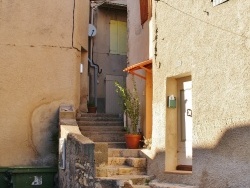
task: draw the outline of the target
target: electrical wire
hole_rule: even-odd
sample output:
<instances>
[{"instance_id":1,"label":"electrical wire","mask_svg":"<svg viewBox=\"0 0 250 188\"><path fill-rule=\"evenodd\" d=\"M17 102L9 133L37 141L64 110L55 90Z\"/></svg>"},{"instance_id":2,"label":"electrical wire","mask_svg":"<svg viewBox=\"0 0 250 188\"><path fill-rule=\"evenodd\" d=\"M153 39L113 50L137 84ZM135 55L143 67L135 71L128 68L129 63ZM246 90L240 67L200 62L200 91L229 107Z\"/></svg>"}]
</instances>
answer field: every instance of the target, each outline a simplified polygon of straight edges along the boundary
<instances>
[{"instance_id":1,"label":"electrical wire","mask_svg":"<svg viewBox=\"0 0 250 188\"><path fill-rule=\"evenodd\" d=\"M224 31L234 35L248 39L250 38L246 36L242 34L242 35L239 34L223 28L216 25L210 23L194 16L188 13L184 12L184 11L177 8L171 5L163 0L157 0L157 2L160 2L177 11L181 13L194 19L207 24L211 26Z\"/></svg>"}]
</instances>

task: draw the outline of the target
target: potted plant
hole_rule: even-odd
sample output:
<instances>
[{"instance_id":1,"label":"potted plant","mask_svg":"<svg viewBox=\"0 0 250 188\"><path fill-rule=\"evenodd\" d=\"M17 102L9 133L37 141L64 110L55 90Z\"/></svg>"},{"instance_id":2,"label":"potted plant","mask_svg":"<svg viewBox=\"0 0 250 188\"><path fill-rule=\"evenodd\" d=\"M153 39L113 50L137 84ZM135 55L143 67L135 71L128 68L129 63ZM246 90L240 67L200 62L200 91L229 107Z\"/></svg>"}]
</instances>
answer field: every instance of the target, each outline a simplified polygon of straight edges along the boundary
<instances>
[{"instance_id":1,"label":"potted plant","mask_svg":"<svg viewBox=\"0 0 250 188\"><path fill-rule=\"evenodd\" d=\"M88 113L96 113L97 109L96 105L95 104L94 100L89 100L88 102L87 100Z\"/></svg>"},{"instance_id":2,"label":"potted plant","mask_svg":"<svg viewBox=\"0 0 250 188\"><path fill-rule=\"evenodd\" d=\"M139 145L142 137L140 133L138 132L137 127L139 123L139 100L138 93L136 87L136 83L134 79L135 78L132 79L133 83L133 90L131 91L128 89L124 87L117 82L115 82L116 90L121 99L121 104L123 108L124 112L129 119L129 124L126 128L127 130L127 134L125 134L125 137L127 148L131 149L135 149L139 148Z\"/></svg>"}]
</instances>

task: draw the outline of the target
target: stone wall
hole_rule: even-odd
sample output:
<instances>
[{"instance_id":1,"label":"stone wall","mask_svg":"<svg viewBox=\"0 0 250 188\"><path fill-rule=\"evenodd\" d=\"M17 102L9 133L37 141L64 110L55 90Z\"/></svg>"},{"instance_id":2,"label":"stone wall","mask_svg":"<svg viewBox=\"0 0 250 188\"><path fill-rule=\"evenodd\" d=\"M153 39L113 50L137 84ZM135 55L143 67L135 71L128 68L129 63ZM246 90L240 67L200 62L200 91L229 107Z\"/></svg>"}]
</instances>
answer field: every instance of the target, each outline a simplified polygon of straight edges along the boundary
<instances>
[{"instance_id":1,"label":"stone wall","mask_svg":"<svg viewBox=\"0 0 250 188\"><path fill-rule=\"evenodd\" d=\"M81 135L72 133L69 133L66 140L66 169L64 170L60 170L60 184L59 184L61 188L76 187L74 188L83 187L94 187L95 185L94 172L95 174L94 167L94 144L87 138Z\"/></svg>"},{"instance_id":2,"label":"stone wall","mask_svg":"<svg viewBox=\"0 0 250 188\"><path fill-rule=\"evenodd\" d=\"M90 187L92 188L96 186L95 183L96 183L94 178L95 174L94 161L94 143L89 139L83 136L80 131L76 122L75 117L76 113L74 108L70 105L61 105L59 117L60 117L60 138L64 138L65 144L65 162L63 166L62 156L63 152L59 147L59 187L62 188L75 187L73 188L84 187Z\"/></svg>"}]
</instances>

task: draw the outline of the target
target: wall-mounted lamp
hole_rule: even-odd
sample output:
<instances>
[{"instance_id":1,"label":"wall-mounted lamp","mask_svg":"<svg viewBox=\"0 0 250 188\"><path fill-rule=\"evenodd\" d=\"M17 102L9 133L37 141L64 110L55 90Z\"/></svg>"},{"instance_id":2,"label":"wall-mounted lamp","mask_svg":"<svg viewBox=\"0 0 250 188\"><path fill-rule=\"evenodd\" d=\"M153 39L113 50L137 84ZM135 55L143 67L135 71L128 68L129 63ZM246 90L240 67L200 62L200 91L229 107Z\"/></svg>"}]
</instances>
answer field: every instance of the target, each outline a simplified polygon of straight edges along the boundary
<instances>
[{"instance_id":1,"label":"wall-mounted lamp","mask_svg":"<svg viewBox=\"0 0 250 188\"><path fill-rule=\"evenodd\" d=\"M84 64L80 63L80 73L83 73L83 65Z\"/></svg>"}]
</instances>

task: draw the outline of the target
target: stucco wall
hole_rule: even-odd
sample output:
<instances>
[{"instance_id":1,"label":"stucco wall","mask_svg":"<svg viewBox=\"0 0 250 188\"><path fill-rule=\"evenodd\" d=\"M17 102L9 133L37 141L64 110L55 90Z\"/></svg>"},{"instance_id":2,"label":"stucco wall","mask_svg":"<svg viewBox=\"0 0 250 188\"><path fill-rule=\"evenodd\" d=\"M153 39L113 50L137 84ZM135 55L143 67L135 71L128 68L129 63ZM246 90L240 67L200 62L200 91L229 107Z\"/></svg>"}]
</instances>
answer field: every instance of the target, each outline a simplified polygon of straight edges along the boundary
<instances>
[{"instance_id":1,"label":"stucco wall","mask_svg":"<svg viewBox=\"0 0 250 188\"><path fill-rule=\"evenodd\" d=\"M141 23L140 14L140 5L139 0L134 0L136 1L127 1L128 13L128 66L150 59L153 56L151 46L152 43L150 29L148 29L152 26L152 22L151 18L142 25ZM137 86L138 92L140 99L140 122L141 130L145 136L145 126L146 122L145 111L145 100L146 90L145 86L146 82L145 80L136 76L134 76ZM133 87L131 79L132 76L129 74L127 78L127 85L128 89ZM145 76L146 75L144 70L139 70L138 73Z\"/></svg>"},{"instance_id":2,"label":"stucco wall","mask_svg":"<svg viewBox=\"0 0 250 188\"><path fill-rule=\"evenodd\" d=\"M159 153L149 168L152 172L157 173L158 178L164 181L194 184L203 187L250 187L250 182L249 177L250 165L249 161L250 149L248 136L250 132L249 128L250 124L249 118L250 102L249 96L250 88L249 79L250 63L250 36L249 27L250 23L249 16L250 5L249 1L229 1L213 8L211 1L176 1L172 0L168 1L161 0L155 1L156 41L155 61L153 64L153 142L152 146L154 151ZM165 167L162 164L168 156L164 156L165 150L165 141L167 136L171 136L166 131L166 127L169 126L166 111L166 98L168 89L173 86L168 86L167 79L187 76L191 74L193 83L192 95L193 97L193 171L192 175L164 174Z\"/></svg>"},{"instance_id":3,"label":"stucco wall","mask_svg":"<svg viewBox=\"0 0 250 188\"><path fill-rule=\"evenodd\" d=\"M87 13L82 14L79 9L88 11L89 2L82 2L76 1L77 7L74 6L74 1L52 1L54 2L42 1L36 2L29 0L25 0L21 2L15 2L2 0L0 4L0 68L1 72L0 76L1 84L0 90L1 96L1 112L0 117L1 121L0 150L0 166L29 165L53 165L57 163L56 156L56 140L58 121L58 108L61 103L71 103L78 107L80 98L80 75L79 70L81 58L81 46L87 49L87 34L85 38L79 38L79 32L88 33L81 25L89 22Z\"/></svg>"},{"instance_id":4,"label":"stucco wall","mask_svg":"<svg viewBox=\"0 0 250 188\"><path fill-rule=\"evenodd\" d=\"M96 36L92 38L93 42L93 59L94 63L98 64L100 69L102 71L98 76L97 80L98 80L97 88L98 108L98 112L104 113L105 111L106 84L105 79L107 75L123 76L125 82L126 73L123 72L123 70L127 65L127 56L125 55L114 54L110 53L110 20L113 20L125 22L127 21L127 14L126 10L121 9L117 9L106 7L99 6L94 12L94 25L96 26L97 32ZM91 78L91 85L92 89L91 93L93 95L89 97L94 98L93 85L94 74L92 68L90 74Z\"/></svg>"}]
</instances>

